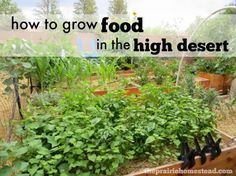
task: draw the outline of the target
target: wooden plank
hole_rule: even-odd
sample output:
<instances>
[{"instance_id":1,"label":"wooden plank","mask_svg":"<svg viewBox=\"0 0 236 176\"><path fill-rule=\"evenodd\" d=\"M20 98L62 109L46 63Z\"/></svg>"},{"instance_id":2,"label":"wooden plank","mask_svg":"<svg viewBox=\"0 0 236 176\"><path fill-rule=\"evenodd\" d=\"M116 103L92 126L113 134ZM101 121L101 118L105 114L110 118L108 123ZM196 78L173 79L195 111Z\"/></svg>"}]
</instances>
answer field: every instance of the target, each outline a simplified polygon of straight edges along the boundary
<instances>
[{"instance_id":1,"label":"wooden plank","mask_svg":"<svg viewBox=\"0 0 236 176\"><path fill-rule=\"evenodd\" d=\"M196 77L195 79L196 83L206 89L209 89L210 87L210 80L205 78L200 77Z\"/></svg>"},{"instance_id":2,"label":"wooden plank","mask_svg":"<svg viewBox=\"0 0 236 176\"><path fill-rule=\"evenodd\" d=\"M230 144L234 142L234 138L226 133L218 129L215 130L221 135L221 136L223 140L223 141L226 145Z\"/></svg>"},{"instance_id":3,"label":"wooden plank","mask_svg":"<svg viewBox=\"0 0 236 176\"><path fill-rule=\"evenodd\" d=\"M204 169L208 170L210 169L212 170L217 169L215 170L224 169L230 169L234 172L231 174L208 174L204 173L198 174L185 174L183 175L186 176L190 176L194 175L194 176L212 175L217 176L228 175L232 175L232 176L236 175L236 146L225 149L223 149L221 155L217 158L214 160L210 160L210 156L211 155L207 154L207 162L203 165L201 165L200 158L198 157L195 158L196 163L194 167L191 169L196 170L196 169L199 170ZM150 169L146 169L142 171L136 173L132 173L125 176L153 176L157 175L162 176L180 176L184 174L162 174L159 172L163 171L172 170L172 169L177 170L181 168L182 162L177 162L175 163L166 165L155 168Z\"/></svg>"}]
</instances>

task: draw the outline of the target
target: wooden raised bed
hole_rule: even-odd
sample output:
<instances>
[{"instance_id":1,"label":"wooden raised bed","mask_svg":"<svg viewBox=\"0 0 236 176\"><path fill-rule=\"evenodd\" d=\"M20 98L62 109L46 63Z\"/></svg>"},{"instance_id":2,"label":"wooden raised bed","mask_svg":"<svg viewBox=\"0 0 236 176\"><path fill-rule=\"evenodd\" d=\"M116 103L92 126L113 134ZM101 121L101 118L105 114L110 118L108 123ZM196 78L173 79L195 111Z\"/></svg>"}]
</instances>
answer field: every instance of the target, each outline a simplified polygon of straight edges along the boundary
<instances>
[{"instance_id":1,"label":"wooden raised bed","mask_svg":"<svg viewBox=\"0 0 236 176\"><path fill-rule=\"evenodd\" d=\"M120 70L122 71L118 71L117 74L118 76L123 77L131 77L135 75L134 71L132 70Z\"/></svg>"},{"instance_id":2,"label":"wooden raised bed","mask_svg":"<svg viewBox=\"0 0 236 176\"><path fill-rule=\"evenodd\" d=\"M127 96L135 95L139 96L141 93L140 89L136 87L131 87L123 89L125 90ZM97 96L102 96L108 93L108 91L104 90L96 90L98 91L94 91L93 94ZM174 91L171 89L167 89L163 90L164 92L168 93Z\"/></svg>"},{"instance_id":3,"label":"wooden raised bed","mask_svg":"<svg viewBox=\"0 0 236 176\"><path fill-rule=\"evenodd\" d=\"M205 170L209 170L211 169L214 173L214 170L218 170L222 169L224 170L228 169L232 171L232 173L230 174L218 174L220 173L214 174L208 174L204 173L198 174L187 174L173 173L173 171L180 170L181 166L183 162L178 162L171 164L166 165L155 168L149 169L145 169L142 171L125 175L128 176L153 176L157 175L170 176L178 176L182 175L187 176L194 175L202 175L200 176L209 175L221 176L224 175L232 175L232 176L236 175L236 146L232 147L230 147L222 150L222 151L221 155L217 158L213 160L210 160L210 155L207 155L207 162L203 165L201 165L201 162L199 157L195 158L196 163L194 167L190 170L199 170L203 169ZM172 173L162 174L162 173L166 171L170 170L169 171L173 170Z\"/></svg>"},{"instance_id":4,"label":"wooden raised bed","mask_svg":"<svg viewBox=\"0 0 236 176\"><path fill-rule=\"evenodd\" d=\"M210 87L210 80L209 80L205 78L200 77L196 77L195 79L196 83L206 89L209 89Z\"/></svg>"},{"instance_id":5,"label":"wooden raised bed","mask_svg":"<svg viewBox=\"0 0 236 176\"><path fill-rule=\"evenodd\" d=\"M116 77L123 77L121 78L133 77L135 74L136 73L132 70L121 70L116 72ZM96 74L92 76L88 79L91 81L95 81L100 78L98 77L100 76L97 76Z\"/></svg>"},{"instance_id":6,"label":"wooden raised bed","mask_svg":"<svg viewBox=\"0 0 236 176\"><path fill-rule=\"evenodd\" d=\"M216 130L221 136L223 144L222 146L223 146L222 152L219 157L218 157L214 160L210 160L210 156L211 155L207 154L207 162L203 165L201 165L200 157L195 157L195 161L196 163L194 167L189 170L199 170L203 169L206 170L210 169L212 170L216 169L218 170L222 169L224 170L228 169L233 171L233 173L231 174L213 174L217 176L228 175L232 175L232 176L236 175L236 138L233 137L225 133L220 130L216 129ZM201 176L206 175L214 175L212 174L185 174L175 173L161 174L160 172L171 170L180 170L183 163L184 162L180 161L153 168L147 168L137 172L133 172L130 174L124 176L153 176L157 175L170 176L183 176L181 175L188 176L193 176L197 175Z\"/></svg>"},{"instance_id":7,"label":"wooden raised bed","mask_svg":"<svg viewBox=\"0 0 236 176\"><path fill-rule=\"evenodd\" d=\"M210 81L209 86L207 82L207 84L203 84L203 87L207 89L212 88L218 91L223 94L225 94L229 92L227 91L231 88L230 87L232 80L232 78L230 76L226 75L214 74L203 72L199 72L197 75L198 77L206 79Z\"/></svg>"},{"instance_id":8,"label":"wooden raised bed","mask_svg":"<svg viewBox=\"0 0 236 176\"><path fill-rule=\"evenodd\" d=\"M125 89L126 93L127 96L134 95L140 95L141 94L140 90L136 87L130 87L132 88L127 88ZM99 91L94 91L93 94L97 96L102 96L108 93L108 91L104 90L97 90Z\"/></svg>"}]
</instances>

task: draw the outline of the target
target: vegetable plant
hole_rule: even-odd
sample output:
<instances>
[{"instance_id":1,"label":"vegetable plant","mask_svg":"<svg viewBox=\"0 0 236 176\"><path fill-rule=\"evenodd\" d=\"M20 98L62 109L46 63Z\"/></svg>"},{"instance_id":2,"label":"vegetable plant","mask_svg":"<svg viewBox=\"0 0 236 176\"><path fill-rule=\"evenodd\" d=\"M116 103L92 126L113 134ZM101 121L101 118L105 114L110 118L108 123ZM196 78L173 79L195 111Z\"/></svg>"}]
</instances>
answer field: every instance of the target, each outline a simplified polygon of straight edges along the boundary
<instances>
[{"instance_id":1,"label":"vegetable plant","mask_svg":"<svg viewBox=\"0 0 236 176\"><path fill-rule=\"evenodd\" d=\"M57 58L39 57L34 58L1 58L2 62L1 70L5 72L8 76L3 83L6 85L6 91L11 91L12 77L18 79L20 84L21 88L25 88L29 86L20 80L26 79L31 80L33 86L40 90L44 90L50 88L56 87L58 83L59 84L67 83L63 86L67 86L69 87L73 84L78 84L79 81L83 81L94 74L95 71L93 63L84 59L80 58ZM114 76L114 71L106 72L106 71L112 68L110 66L105 72L106 75L110 75L109 79ZM105 65L102 66L105 67Z\"/></svg>"},{"instance_id":2,"label":"vegetable plant","mask_svg":"<svg viewBox=\"0 0 236 176\"><path fill-rule=\"evenodd\" d=\"M236 58L224 57L220 57L216 58L211 58L213 59L206 58L198 59L196 63L197 71L207 72L209 73L225 75L233 75L236 71Z\"/></svg>"},{"instance_id":3,"label":"vegetable plant","mask_svg":"<svg viewBox=\"0 0 236 176\"><path fill-rule=\"evenodd\" d=\"M117 69L116 60L110 61L112 62L108 62L103 58L102 58L99 63L97 67L97 74L101 81L101 84L105 85L105 86L116 78L116 73Z\"/></svg>"},{"instance_id":4,"label":"vegetable plant","mask_svg":"<svg viewBox=\"0 0 236 176\"><path fill-rule=\"evenodd\" d=\"M150 72L152 69L152 67L153 63L151 58L142 58L137 61L137 63L138 67L135 69L135 73L137 77L137 80L140 85L144 85L148 83L149 81L149 76Z\"/></svg>"},{"instance_id":5,"label":"vegetable plant","mask_svg":"<svg viewBox=\"0 0 236 176\"><path fill-rule=\"evenodd\" d=\"M0 169L0 173L31 175L85 175L89 176L96 175L115 175L119 167L127 161L142 157L147 158L160 164L167 159L176 158L180 144L180 139L192 140L194 136L202 137L209 132L214 131L215 121L215 116L200 99L197 99L185 94L177 88L172 88L171 92L166 92L166 87L158 88L152 85L147 85L141 88L142 95L138 96L126 96L124 91L115 91L104 96L94 96L88 89L72 90L61 92L57 99L51 101L48 94L40 96L33 100L25 113L25 118L18 126L16 134L22 138L22 142L4 143L0 145L1 164L5 166Z\"/></svg>"},{"instance_id":6,"label":"vegetable plant","mask_svg":"<svg viewBox=\"0 0 236 176\"><path fill-rule=\"evenodd\" d=\"M135 71L137 78L139 84L144 85L152 81L154 81L157 85L161 85L166 83L170 83L170 82L174 83L176 78L176 73L178 69L178 62L173 58L171 58L170 63L166 63L168 62L164 60L159 58L143 58L138 61L138 66Z\"/></svg>"}]
</instances>

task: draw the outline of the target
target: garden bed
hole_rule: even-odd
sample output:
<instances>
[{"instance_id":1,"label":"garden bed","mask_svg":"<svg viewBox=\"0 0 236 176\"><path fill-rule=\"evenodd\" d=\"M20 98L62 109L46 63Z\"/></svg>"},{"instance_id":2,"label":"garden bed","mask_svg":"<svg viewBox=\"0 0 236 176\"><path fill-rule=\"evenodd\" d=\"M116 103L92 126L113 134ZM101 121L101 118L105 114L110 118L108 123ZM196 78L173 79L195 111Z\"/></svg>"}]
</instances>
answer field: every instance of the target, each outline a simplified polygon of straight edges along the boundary
<instances>
[{"instance_id":1,"label":"garden bed","mask_svg":"<svg viewBox=\"0 0 236 176\"><path fill-rule=\"evenodd\" d=\"M200 78L203 78L209 81L210 82L205 81L204 84L202 84L203 87L207 89L214 89L222 94L227 94L229 89L230 89L230 84L231 86L232 79L231 77L227 75L213 74L208 73L204 72L200 72L196 75Z\"/></svg>"},{"instance_id":2,"label":"garden bed","mask_svg":"<svg viewBox=\"0 0 236 176\"><path fill-rule=\"evenodd\" d=\"M228 169L233 172L230 174L225 174L226 175L235 175L236 169L236 164L235 166L236 160L236 147L234 146L235 147L226 148L224 149L219 157L213 160L210 160L210 155L207 155L207 161L203 166L199 157L196 158L196 163L194 167L191 169L198 170L205 169L205 171L211 169L212 171L215 169L220 170L220 169L224 170ZM131 173L125 176L151 176L160 175L177 176L181 174L161 174L162 171L167 172L168 172L169 169L171 171L172 169L177 170L181 168L182 164L182 162L176 162L176 163L165 165L159 167L153 168L146 168L138 172ZM189 176L194 175L192 174L185 174L183 175ZM219 176L224 174L218 173L219 174L213 174ZM193 174L195 175L203 175L204 173L199 173L201 174ZM205 173L206 176L207 175L212 175L212 173L208 174Z\"/></svg>"},{"instance_id":3,"label":"garden bed","mask_svg":"<svg viewBox=\"0 0 236 176\"><path fill-rule=\"evenodd\" d=\"M224 116L225 117L220 117L217 123L218 128L222 131L223 131L233 137L236 137L236 116L235 111L236 107L234 105L234 111Z\"/></svg>"},{"instance_id":4,"label":"garden bed","mask_svg":"<svg viewBox=\"0 0 236 176\"><path fill-rule=\"evenodd\" d=\"M217 128L221 131L232 137L236 137L236 107L235 100L236 102L236 97L234 97L229 95L226 95L222 96L218 96L216 100L215 113L216 111L217 117Z\"/></svg>"},{"instance_id":5,"label":"garden bed","mask_svg":"<svg viewBox=\"0 0 236 176\"><path fill-rule=\"evenodd\" d=\"M181 166L183 162L177 160L177 158L173 158L172 160L167 160L162 163L154 163L147 160L135 160L128 162L122 166L119 170L115 175L120 176L148 176L155 175L160 170L170 169L174 168L177 169L181 168ZM206 164L202 165L200 164L199 157L195 157L197 158L195 160L197 164L191 169L215 169L213 168L222 169L232 169L235 174L236 170L236 167L227 161L231 160L232 156L236 156L236 142L233 137L231 137L227 134L223 133L220 131L217 133L221 136L222 140L221 147L223 152L222 153L219 158L216 158L213 162L209 160L210 155L208 153L208 160ZM169 174L169 176L176 176L179 174ZM151 171L148 175L147 170Z\"/></svg>"},{"instance_id":6,"label":"garden bed","mask_svg":"<svg viewBox=\"0 0 236 176\"><path fill-rule=\"evenodd\" d=\"M177 160L177 158L173 158L162 163L154 163L144 159L135 160L125 163L118 171L115 175L118 176L146 176L163 175L161 174L156 174L164 170L179 169L183 163L183 162ZM236 154L236 142L234 138L225 133L221 131L217 130L219 135L222 139L221 145L222 151L222 153L219 157L212 161L209 159L210 155L208 153L208 160L206 164L202 165L200 163L200 157L196 157L195 162L196 160L196 165L192 168L190 169L216 169L214 168L221 169L232 169L234 173L236 173L236 167L233 163L232 159ZM162 174L165 175L172 176L176 176L179 174ZM234 175L234 174L230 174L230 175Z\"/></svg>"},{"instance_id":7,"label":"garden bed","mask_svg":"<svg viewBox=\"0 0 236 176\"><path fill-rule=\"evenodd\" d=\"M149 59L142 61L138 68L133 71L117 71L115 63L102 60L100 64L92 64L85 60L74 59L61 61L51 58L47 61L39 58L36 64L33 59L31 63L23 62L22 67L16 66L23 73L22 78L28 77L28 67L32 64L47 66L43 69L39 69L37 73L41 71L40 75L34 75L34 83L40 91L32 93L24 116L25 120L19 123L16 132L22 140L0 146L6 160L10 157L16 159L6 169L13 169L20 173L44 175L71 174L87 176L94 175L122 175L148 168L159 166L170 163L176 162L180 152L181 143L186 140L193 147L193 137L197 137L202 145L204 144L204 136L210 132L217 138L217 132L215 124L217 120L211 102L212 94L208 95L204 89L196 89L195 85L179 87L174 86L176 65L160 63ZM31 67L31 75L35 74L35 67ZM210 83L205 80L199 80L206 85ZM222 146L227 148L228 144L225 140ZM6 164L3 159L2 165ZM192 75L194 80L196 75Z\"/></svg>"},{"instance_id":8,"label":"garden bed","mask_svg":"<svg viewBox=\"0 0 236 176\"><path fill-rule=\"evenodd\" d=\"M75 172L73 168L81 174L113 175L119 167L130 161L142 158L158 162L160 164L175 160L178 156L181 139L177 134L191 141L191 137L196 135L202 138L208 131L214 131L213 126L214 117L210 110L202 104L200 100L191 98L190 96L185 95L177 88L169 93L163 92L163 89L152 85L146 85L140 89L141 93L140 96L127 96L122 92L118 91L112 92L103 96L94 96L84 89L78 91L67 90L60 95L46 92L35 96L30 103L26 118L23 122L23 126L17 130L26 135L21 144L14 144L11 149L6 150L14 152L7 154L13 157L15 151L19 160L23 163L28 165L27 170L23 170L23 173L41 173L48 174L65 173L58 168L65 167L69 169L65 172ZM42 162L52 166L46 168Z\"/></svg>"}]
</instances>

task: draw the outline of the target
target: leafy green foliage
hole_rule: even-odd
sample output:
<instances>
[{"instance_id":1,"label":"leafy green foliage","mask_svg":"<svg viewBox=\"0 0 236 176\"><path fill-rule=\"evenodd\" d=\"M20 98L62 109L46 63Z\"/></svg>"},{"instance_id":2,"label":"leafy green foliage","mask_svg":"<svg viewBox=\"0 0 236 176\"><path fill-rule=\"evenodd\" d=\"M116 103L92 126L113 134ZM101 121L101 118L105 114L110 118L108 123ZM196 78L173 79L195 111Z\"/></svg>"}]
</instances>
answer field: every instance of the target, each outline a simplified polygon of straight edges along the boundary
<instances>
[{"instance_id":1,"label":"leafy green foliage","mask_svg":"<svg viewBox=\"0 0 236 176\"><path fill-rule=\"evenodd\" d=\"M0 3L0 15L9 15L14 14L20 11L16 4L17 3L13 3L12 0L1 0Z\"/></svg>"},{"instance_id":2,"label":"leafy green foliage","mask_svg":"<svg viewBox=\"0 0 236 176\"><path fill-rule=\"evenodd\" d=\"M6 86L6 91L11 91L12 78L16 78L20 80L27 79L31 79L34 86L40 89L44 90L44 89L56 86L56 84L64 83L63 87L64 86L70 87L74 84L78 83L79 81L84 80L91 76L94 73L93 64L88 61L84 59L76 58L52 58L39 57L35 58L2 58L2 66L0 69L6 72L9 77L3 82ZM28 85L21 83L21 88L26 88ZM107 74L110 72L106 73Z\"/></svg>"},{"instance_id":3,"label":"leafy green foliage","mask_svg":"<svg viewBox=\"0 0 236 176\"><path fill-rule=\"evenodd\" d=\"M137 77L138 81L138 82L140 85L144 85L148 83L149 81L149 73L151 72L152 66L151 60L148 58L143 58L139 60L138 61L138 66L135 70L135 73Z\"/></svg>"},{"instance_id":4,"label":"leafy green foliage","mask_svg":"<svg viewBox=\"0 0 236 176\"><path fill-rule=\"evenodd\" d=\"M117 63L115 59L112 62L110 59L110 63L103 58L104 59L101 59L97 67L97 71L96 72L98 76L99 76L102 83L102 84L106 84L105 85L115 79L116 75L117 67L116 63Z\"/></svg>"},{"instance_id":5,"label":"leafy green foliage","mask_svg":"<svg viewBox=\"0 0 236 176\"><path fill-rule=\"evenodd\" d=\"M116 14L122 15L126 15L127 13L127 5L126 0L111 0L110 3L109 9L109 13L112 15L118 15Z\"/></svg>"},{"instance_id":6,"label":"leafy green foliage","mask_svg":"<svg viewBox=\"0 0 236 176\"><path fill-rule=\"evenodd\" d=\"M25 170L28 166L28 162L21 161L20 159L26 152L27 154L28 149L27 147L21 146L15 142L11 142L9 143L0 143L0 165L3 166L0 170L0 175L3 176L7 176L18 175L21 171ZM8 162L13 161L11 164L11 165L5 163L10 163Z\"/></svg>"},{"instance_id":7,"label":"leafy green foliage","mask_svg":"<svg viewBox=\"0 0 236 176\"><path fill-rule=\"evenodd\" d=\"M47 92L42 92L44 93L41 93L37 94L39 93L33 94L33 96L31 98L31 103L33 106L40 107L45 107L54 105L58 105L57 104L60 98L60 95L57 93L51 92L53 93Z\"/></svg>"},{"instance_id":8,"label":"leafy green foliage","mask_svg":"<svg viewBox=\"0 0 236 176\"><path fill-rule=\"evenodd\" d=\"M38 6L35 10L36 14L40 20L44 20L45 19L50 15L56 15L61 14L61 12L58 6L58 1L56 0L41 0L39 4L38 2Z\"/></svg>"},{"instance_id":9,"label":"leafy green foliage","mask_svg":"<svg viewBox=\"0 0 236 176\"><path fill-rule=\"evenodd\" d=\"M236 71L236 58L222 57L221 58L207 59L208 58L202 59L198 59L196 63L197 69L199 71L211 73L218 74L223 74L221 75L227 74L231 75L235 73Z\"/></svg>"},{"instance_id":10,"label":"leafy green foliage","mask_svg":"<svg viewBox=\"0 0 236 176\"><path fill-rule=\"evenodd\" d=\"M235 38L235 20L234 15L225 15L221 13L222 14L217 14L213 16L202 24L198 29L197 28L204 20L204 18L198 17L193 22L188 28L186 32L190 35L192 35L193 32L197 29L196 33L194 34L193 39L193 40L197 42L204 41L222 41L226 40L230 42ZM230 9L227 10L231 11Z\"/></svg>"},{"instance_id":11,"label":"leafy green foliage","mask_svg":"<svg viewBox=\"0 0 236 176\"><path fill-rule=\"evenodd\" d=\"M74 3L74 12L76 15L80 15L89 14L89 15L94 14L96 13L97 9L95 0L78 0L78 1Z\"/></svg>"},{"instance_id":12,"label":"leafy green foliage","mask_svg":"<svg viewBox=\"0 0 236 176\"><path fill-rule=\"evenodd\" d=\"M160 60L157 61L156 64L153 64L153 68L154 80L158 86L166 82L170 82L174 83L176 79L176 73L178 69L178 63L175 59L171 59L168 64L167 60L165 64L164 61Z\"/></svg>"},{"instance_id":13,"label":"leafy green foliage","mask_svg":"<svg viewBox=\"0 0 236 176\"><path fill-rule=\"evenodd\" d=\"M116 60L116 63L119 68L119 69L123 70L127 70L132 69L135 67L134 63L137 58L133 57L129 57L125 56L127 57L123 56L123 57L122 56L118 57L114 58L116 57L106 57L106 61L110 61L111 62L110 60Z\"/></svg>"},{"instance_id":14,"label":"leafy green foliage","mask_svg":"<svg viewBox=\"0 0 236 176\"><path fill-rule=\"evenodd\" d=\"M166 94L166 87L159 88L151 85L147 85L142 88L142 93L139 97L131 96L126 96L124 92L114 92L103 96L97 97L92 94L86 89L82 89L79 91L68 91L61 94L60 100L56 103L32 103L27 113L25 113L26 118L19 127L17 133L23 138L22 143L16 143L12 146L0 145L1 153L7 161L9 151L14 151L10 158L24 164L16 171L23 174L38 175L110 175L115 173L119 167L127 161L140 157L144 157L161 162L166 159L177 155L176 151L180 143L180 139L176 136L189 140L196 136L203 136L210 131L213 131L215 119L213 114L199 99L195 99L174 88ZM0 170L14 168L8 165Z\"/></svg>"},{"instance_id":15,"label":"leafy green foliage","mask_svg":"<svg viewBox=\"0 0 236 176\"><path fill-rule=\"evenodd\" d=\"M154 81L157 85L161 85L165 83L170 83L168 82L174 83L176 79L176 73L178 69L178 62L174 59L169 60L167 61L155 58L142 58L137 62L138 66L135 71L138 81L139 84L144 85L152 81Z\"/></svg>"},{"instance_id":16,"label":"leafy green foliage","mask_svg":"<svg viewBox=\"0 0 236 176\"><path fill-rule=\"evenodd\" d=\"M35 51L33 47L33 44L29 41L18 39L11 39L6 42L4 42L4 44L0 46L1 48L0 52L1 56L12 56L17 57L26 56L30 56L35 54Z\"/></svg>"},{"instance_id":17,"label":"leafy green foliage","mask_svg":"<svg viewBox=\"0 0 236 176\"><path fill-rule=\"evenodd\" d=\"M207 105L209 109L213 110L218 104L219 106L219 100L218 98L219 94L216 90L212 89L206 89L196 83L195 78L196 67L194 67L191 65L187 65L185 68L185 75L183 80L181 84L182 90L186 93L194 98L196 98L201 99L203 104Z\"/></svg>"}]
</instances>

